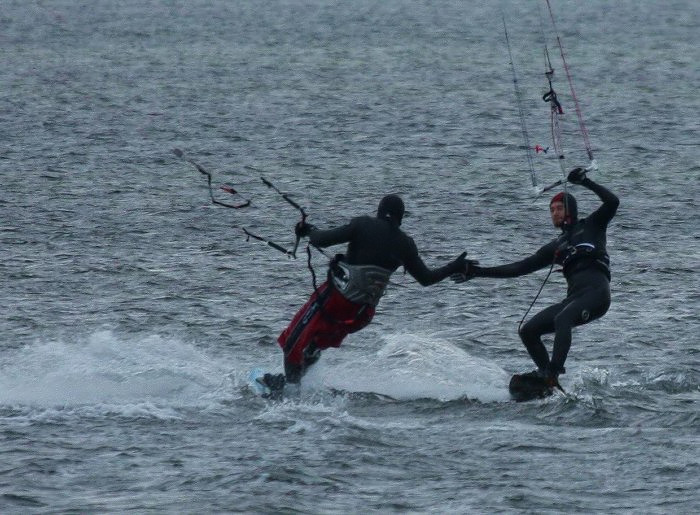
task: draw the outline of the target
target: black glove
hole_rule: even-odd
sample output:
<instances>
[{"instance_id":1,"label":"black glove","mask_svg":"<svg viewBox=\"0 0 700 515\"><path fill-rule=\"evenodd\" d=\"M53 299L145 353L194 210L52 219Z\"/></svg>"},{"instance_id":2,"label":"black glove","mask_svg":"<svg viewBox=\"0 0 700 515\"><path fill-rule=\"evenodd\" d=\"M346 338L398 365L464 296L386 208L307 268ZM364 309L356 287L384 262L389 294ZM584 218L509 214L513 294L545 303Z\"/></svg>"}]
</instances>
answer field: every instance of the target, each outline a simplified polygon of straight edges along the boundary
<instances>
[{"instance_id":1,"label":"black glove","mask_svg":"<svg viewBox=\"0 0 700 515\"><path fill-rule=\"evenodd\" d=\"M570 171L567 177L567 181L573 184L581 184L586 178L586 169L579 167Z\"/></svg>"},{"instance_id":2,"label":"black glove","mask_svg":"<svg viewBox=\"0 0 700 515\"><path fill-rule=\"evenodd\" d=\"M455 267L456 269L461 270L466 264L466 258L467 252L462 252L451 264L451 266Z\"/></svg>"},{"instance_id":3,"label":"black glove","mask_svg":"<svg viewBox=\"0 0 700 515\"><path fill-rule=\"evenodd\" d=\"M470 260L466 259L466 253L462 253L453 263L459 267L458 271L450 275L451 280L456 283L461 283L470 280L476 275L475 272L478 267L478 260Z\"/></svg>"},{"instance_id":4,"label":"black glove","mask_svg":"<svg viewBox=\"0 0 700 515\"><path fill-rule=\"evenodd\" d=\"M300 238L308 236L315 227L312 225L301 221L296 224L294 229L296 236Z\"/></svg>"}]
</instances>

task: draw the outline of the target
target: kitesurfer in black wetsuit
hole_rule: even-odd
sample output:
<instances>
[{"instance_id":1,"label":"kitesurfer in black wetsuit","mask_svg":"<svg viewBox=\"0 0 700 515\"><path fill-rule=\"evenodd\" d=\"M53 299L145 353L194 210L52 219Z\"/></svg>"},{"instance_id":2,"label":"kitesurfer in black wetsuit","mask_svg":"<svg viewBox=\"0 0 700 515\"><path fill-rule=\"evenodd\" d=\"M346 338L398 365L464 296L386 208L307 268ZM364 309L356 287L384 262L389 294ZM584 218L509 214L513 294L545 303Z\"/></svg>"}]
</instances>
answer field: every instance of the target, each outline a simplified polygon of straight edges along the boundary
<instances>
[{"instance_id":1,"label":"kitesurfer in black wetsuit","mask_svg":"<svg viewBox=\"0 0 700 515\"><path fill-rule=\"evenodd\" d=\"M619 205L619 199L607 189L586 177L585 169L577 168L568 173L567 182L583 186L596 193L603 203L598 209L584 219L578 219L576 199L571 194L562 192L554 196L550 203L550 212L553 224L562 230L561 235L539 249L535 254L514 263L492 267L471 266L468 271L452 278L458 283L475 277L510 278L524 275L556 264L561 265L568 285L567 296L564 300L542 310L520 328L519 335L538 369L531 375L538 374L549 387L558 386L558 375L565 372L564 364L571 345L572 328L602 317L610 307L610 272L609 259L606 249L606 230ZM541 338L542 334L555 334L551 360Z\"/></svg>"},{"instance_id":2,"label":"kitesurfer in black wetsuit","mask_svg":"<svg viewBox=\"0 0 700 515\"><path fill-rule=\"evenodd\" d=\"M387 195L380 201L376 217L364 216L353 218L348 224L328 230L320 230L309 224L300 222L295 229L297 235L308 238L312 246L327 247L348 242L346 255L338 255L331 261L327 280L315 290L308 302L299 310L289 325L277 339L284 353L285 375L265 375L264 382L273 390L280 390L286 382L297 383L311 365L317 361L321 350L331 347L338 347L346 336L361 329L370 323L375 312L375 308L384 292L394 271L401 265L423 286L432 285L460 271L469 270L465 252L445 266L432 270L425 265L419 254L414 240L403 232L400 227L404 213L404 202L396 195Z\"/></svg>"}]
</instances>

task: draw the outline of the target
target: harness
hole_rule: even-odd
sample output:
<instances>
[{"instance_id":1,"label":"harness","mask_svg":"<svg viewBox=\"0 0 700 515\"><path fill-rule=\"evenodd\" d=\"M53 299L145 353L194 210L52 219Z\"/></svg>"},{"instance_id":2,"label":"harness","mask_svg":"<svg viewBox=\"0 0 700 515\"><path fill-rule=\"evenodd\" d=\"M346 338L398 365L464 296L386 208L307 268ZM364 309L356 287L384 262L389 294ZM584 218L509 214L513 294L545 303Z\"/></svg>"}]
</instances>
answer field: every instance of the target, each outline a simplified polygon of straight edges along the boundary
<instances>
[{"instance_id":1,"label":"harness","mask_svg":"<svg viewBox=\"0 0 700 515\"><path fill-rule=\"evenodd\" d=\"M329 272L329 279L337 290L350 302L369 305L375 307L383 295L389 282L392 271L375 265L351 265L341 260L345 257L341 253L330 263Z\"/></svg>"},{"instance_id":2,"label":"harness","mask_svg":"<svg viewBox=\"0 0 700 515\"><path fill-rule=\"evenodd\" d=\"M316 274L311 263L311 250L307 245L307 265L312 277L312 284L317 296L314 305L325 319L340 326L348 326L357 322L368 307L375 307L385 290L391 271L377 267L368 266L371 268L376 268L386 273L386 282L379 293L376 288L377 281L371 281L372 272L365 277L370 281L366 283L359 279L365 275L360 273L352 273L352 268L366 268L362 266L355 266L344 263L340 264L345 257L343 254L336 254L329 263L327 287L323 295L319 291L316 279ZM359 304L359 308L353 318L341 320L327 313L323 306L333 288L338 290L344 298L355 304ZM362 284L368 284L364 290ZM369 302L376 298L374 303Z\"/></svg>"},{"instance_id":3,"label":"harness","mask_svg":"<svg viewBox=\"0 0 700 515\"><path fill-rule=\"evenodd\" d=\"M608 254L604 250L600 250L592 243L585 242L574 245L569 245L560 251L558 251L558 257L561 259L560 264L562 265L565 276L569 276L579 270L587 264L591 263L595 265L605 273L609 281L611 276L610 271L610 260Z\"/></svg>"}]
</instances>

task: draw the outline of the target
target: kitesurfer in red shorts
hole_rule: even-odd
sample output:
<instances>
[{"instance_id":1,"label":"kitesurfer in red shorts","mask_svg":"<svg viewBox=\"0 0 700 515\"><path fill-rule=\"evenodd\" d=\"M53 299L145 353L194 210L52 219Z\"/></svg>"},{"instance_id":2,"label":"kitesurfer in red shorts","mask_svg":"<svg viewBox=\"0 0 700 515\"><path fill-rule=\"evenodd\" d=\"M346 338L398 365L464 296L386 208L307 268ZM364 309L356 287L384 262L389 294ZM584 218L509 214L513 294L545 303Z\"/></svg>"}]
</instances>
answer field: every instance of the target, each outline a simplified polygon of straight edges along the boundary
<instances>
[{"instance_id":1,"label":"kitesurfer in red shorts","mask_svg":"<svg viewBox=\"0 0 700 515\"><path fill-rule=\"evenodd\" d=\"M377 305L383 294L394 271L401 265L424 287L441 281L452 274L469 269L465 252L447 265L434 270L428 269L420 257L414 240L403 232L400 227L404 213L404 203L398 195L387 195L380 202L376 216L362 216L354 218L346 225L327 230L320 230L309 224L300 222L294 229L298 236L309 237L310 244L317 247L327 247L344 243L348 243L345 255L338 255L331 261L327 280L319 286L278 337L278 342L284 353L285 374L266 375L264 381L273 390L280 390L286 382L297 383L312 364L318 360L321 351L331 347L339 347L346 336L363 328L371 322Z\"/></svg>"}]
</instances>

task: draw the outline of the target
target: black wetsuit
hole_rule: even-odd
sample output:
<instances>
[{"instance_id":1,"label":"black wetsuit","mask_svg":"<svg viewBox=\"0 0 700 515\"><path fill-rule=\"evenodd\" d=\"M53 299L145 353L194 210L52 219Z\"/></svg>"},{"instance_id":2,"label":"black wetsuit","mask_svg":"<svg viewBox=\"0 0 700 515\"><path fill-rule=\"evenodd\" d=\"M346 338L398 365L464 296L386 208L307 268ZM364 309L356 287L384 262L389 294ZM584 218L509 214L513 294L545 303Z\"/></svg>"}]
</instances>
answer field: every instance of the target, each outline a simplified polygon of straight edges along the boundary
<instances>
[{"instance_id":1,"label":"black wetsuit","mask_svg":"<svg viewBox=\"0 0 700 515\"><path fill-rule=\"evenodd\" d=\"M393 271L402 265L422 286L428 286L441 281L450 275L460 271L460 263L456 260L442 267L432 270L427 267L420 257L414 240L403 232L400 228L388 221L380 218L367 216L361 216L352 219L348 224L333 229L325 230L313 229L308 236L311 244L320 247L326 247L342 243L349 243L344 260L351 265L374 265Z\"/></svg>"},{"instance_id":2,"label":"black wetsuit","mask_svg":"<svg viewBox=\"0 0 700 515\"><path fill-rule=\"evenodd\" d=\"M618 207L620 201L613 193L589 179L585 179L581 184L598 195L604 203L598 209L586 218L564 228L561 235L542 247L534 255L514 263L488 268L474 267L472 274L483 277L506 278L524 275L556 264L561 265L568 285L567 297L561 302L545 308L521 327L520 336L534 362L540 370L554 376L564 372L564 364L571 345L571 331L573 327L592 321L604 315L610 306L610 276L609 259L606 249L606 230ZM555 337L551 361L541 338L542 334L554 333Z\"/></svg>"}]
</instances>

